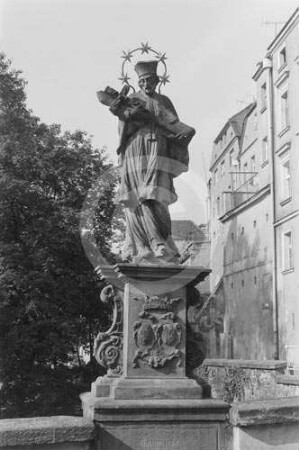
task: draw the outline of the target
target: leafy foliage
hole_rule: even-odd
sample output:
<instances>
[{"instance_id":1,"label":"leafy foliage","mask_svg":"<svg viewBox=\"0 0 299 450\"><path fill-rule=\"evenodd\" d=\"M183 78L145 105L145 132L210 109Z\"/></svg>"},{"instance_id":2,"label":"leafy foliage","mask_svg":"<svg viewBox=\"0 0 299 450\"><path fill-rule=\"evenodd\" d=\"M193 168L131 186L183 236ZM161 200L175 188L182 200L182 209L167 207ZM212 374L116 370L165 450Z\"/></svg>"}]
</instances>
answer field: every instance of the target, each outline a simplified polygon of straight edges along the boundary
<instances>
[{"instance_id":1,"label":"leafy foliage","mask_svg":"<svg viewBox=\"0 0 299 450\"><path fill-rule=\"evenodd\" d=\"M86 196L93 183L109 168L104 152L93 148L91 141L85 132L79 131L62 133L59 125L45 125L26 106L25 82L19 72L12 69L11 63L0 53L0 380L3 384L0 393L3 417L55 414L71 411L78 399L78 394L84 385L94 378L99 370L91 357L88 367L84 367L78 354L79 348L87 348L92 353L93 340L100 327L107 326L107 313L99 301L101 283L97 278L81 244L79 228L81 209ZM109 260L112 231L111 221L114 213L113 200L116 181L110 178L107 183L102 183L95 211L94 233L102 254Z\"/></svg>"}]
</instances>

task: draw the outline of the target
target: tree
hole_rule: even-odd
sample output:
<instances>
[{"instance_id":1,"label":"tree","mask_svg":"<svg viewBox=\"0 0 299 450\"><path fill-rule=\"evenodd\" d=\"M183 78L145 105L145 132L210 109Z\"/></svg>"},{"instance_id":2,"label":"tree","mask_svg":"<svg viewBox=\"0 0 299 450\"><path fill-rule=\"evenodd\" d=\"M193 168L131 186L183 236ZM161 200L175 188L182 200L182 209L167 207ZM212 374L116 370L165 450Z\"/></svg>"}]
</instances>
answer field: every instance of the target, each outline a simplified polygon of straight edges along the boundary
<instances>
[{"instance_id":1,"label":"tree","mask_svg":"<svg viewBox=\"0 0 299 450\"><path fill-rule=\"evenodd\" d=\"M110 167L103 150L94 149L88 135L81 131L62 133L59 125L45 125L26 106L25 82L20 72L12 69L10 61L0 53L0 380L3 384L0 393L5 417L54 414L71 411L78 398L85 374L77 350L83 346L92 350L92 342L100 327L107 326L107 312L98 300L101 284L85 254L81 243L79 227L81 208L90 187ZM113 202L116 180L111 178L100 186L101 190L95 212L94 232L101 252L108 260L112 258L110 250L112 232ZM93 367L92 357L89 366Z\"/></svg>"}]
</instances>

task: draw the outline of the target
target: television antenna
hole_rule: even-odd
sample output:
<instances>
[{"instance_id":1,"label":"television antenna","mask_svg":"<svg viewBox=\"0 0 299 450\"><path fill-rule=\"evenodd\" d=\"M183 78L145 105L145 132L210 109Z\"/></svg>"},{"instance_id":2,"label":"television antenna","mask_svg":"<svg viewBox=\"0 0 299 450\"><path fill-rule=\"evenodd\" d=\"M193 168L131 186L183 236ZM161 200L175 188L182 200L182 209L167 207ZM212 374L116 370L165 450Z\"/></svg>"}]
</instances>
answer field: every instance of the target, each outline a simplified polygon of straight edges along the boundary
<instances>
[{"instance_id":1,"label":"television antenna","mask_svg":"<svg viewBox=\"0 0 299 450\"><path fill-rule=\"evenodd\" d=\"M278 27L285 24L287 22L281 21L267 21L263 20L262 25L263 26L265 26L269 28L274 28L275 36L278 34Z\"/></svg>"}]
</instances>

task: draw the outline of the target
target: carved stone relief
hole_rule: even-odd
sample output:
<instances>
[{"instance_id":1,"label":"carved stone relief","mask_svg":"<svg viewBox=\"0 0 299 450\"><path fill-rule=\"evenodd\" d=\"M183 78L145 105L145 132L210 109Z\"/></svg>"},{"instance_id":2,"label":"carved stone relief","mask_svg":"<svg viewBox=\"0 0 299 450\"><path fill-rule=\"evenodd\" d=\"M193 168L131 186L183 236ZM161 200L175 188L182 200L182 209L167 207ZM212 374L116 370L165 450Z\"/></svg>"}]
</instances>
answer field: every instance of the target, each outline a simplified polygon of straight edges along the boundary
<instances>
[{"instance_id":1,"label":"carved stone relief","mask_svg":"<svg viewBox=\"0 0 299 450\"><path fill-rule=\"evenodd\" d=\"M161 368L169 361L177 358L177 365L180 366L182 362L182 354L179 349L182 339L182 325L177 322L177 316L174 310L174 305L182 299L178 298L173 298L153 296L153 297L144 296L143 299L136 298L137 301L143 301L143 309L139 316L141 320L137 320L134 324L133 329L134 340L137 348L133 360L133 367L138 367L139 360L153 368Z\"/></svg>"}]
</instances>

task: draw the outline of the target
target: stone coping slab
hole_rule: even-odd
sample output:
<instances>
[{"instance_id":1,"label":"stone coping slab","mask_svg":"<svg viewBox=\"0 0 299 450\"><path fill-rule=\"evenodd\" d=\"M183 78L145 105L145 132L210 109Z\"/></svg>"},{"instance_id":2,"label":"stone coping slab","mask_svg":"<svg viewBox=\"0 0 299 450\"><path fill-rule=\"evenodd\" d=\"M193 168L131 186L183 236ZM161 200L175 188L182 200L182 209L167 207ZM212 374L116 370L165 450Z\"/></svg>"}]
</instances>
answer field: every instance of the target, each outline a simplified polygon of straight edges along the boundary
<instances>
[{"instance_id":1,"label":"stone coping slab","mask_svg":"<svg viewBox=\"0 0 299 450\"><path fill-rule=\"evenodd\" d=\"M134 285L139 285L143 282L148 282L163 283L170 280L175 283L173 288L187 286L194 286L203 281L211 273L211 269L201 266L188 266L172 264L150 264L146 265L142 264L124 263L119 263L113 266L107 265L98 265L95 270L101 279L112 284L122 291L126 283L130 282Z\"/></svg>"},{"instance_id":2,"label":"stone coping slab","mask_svg":"<svg viewBox=\"0 0 299 450\"><path fill-rule=\"evenodd\" d=\"M48 417L18 418L14 419L4 419L0 420L0 448L8 448L14 446L27 446L41 444L54 444L66 442L81 442L92 441L95 437L95 427L91 420L79 417L67 416L50 416Z\"/></svg>"},{"instance_id":3,"label":"stone coping slab","mask_svg":"<svg viewBox=\"0 0 299 450\"><path fill-rule=\"evenodd\" d=\"M127 276L131 281L135 280L144 281L162 281L171 278L184 283L184 285L190 284L195 285L202 281L210 274L211 270L201 266L166 265L157 264L147 265L128 263L119 264L114 265L114 270L120 278L124 277L124 282Z\"/></svg>"},{"instance_id":4,"label":"stone coping slab","mask_svg":"<svg viewBox=\"0 0 299 450\"><path fill-rule=\"evenodd\" d=\"M194 399L189 400L177 399L170 400L166 399L140 400L117 400L109 398L96 398L89 393L85 393L80 396L85 408L93 411L95 420L100 420L101 422L112 421L123 421L123 420L136 422L143 421L182 421L199 420L205 422L216 421L224 421L228 419L228 414L230 405L220 400L206 399Z\"/></svg>"},{"instance_id":5,"label":"stone coping slab","mask_svg":"<svg viewBox=\"0 0 299 450\"><path fill-rule=\"evenodd\" d=\"M279 384L295 386L299 386L299 376L291 375L277 375L276 380L277 383Z\"/></svg>"},{"instance_id":6,"label":"stone coping slab","mask_svg":"<svg viewBox=\"0 0 299 450\"><path fill-rule=\"evenodd\" d=\"M280 423L294 423L299 422L299 396L295 397L283 397L275 399L250 401L233 405L230 411L230 421L233 426L245 426Z\"/></svg>"},{"instance_id":7,"label":"stone coping slab","mask_svg":"<svg viewBox=\"0 0 299 450\"><path fill-rule=\"evenodd\" d=\"M251 369L270 370L281 370L287 368L287 362L279 360L266 360L262 361L258 360L254 360L232 359L205 359L202 365L204 366L219 367L234 367Z\"/></svg>"}]
</instances>

